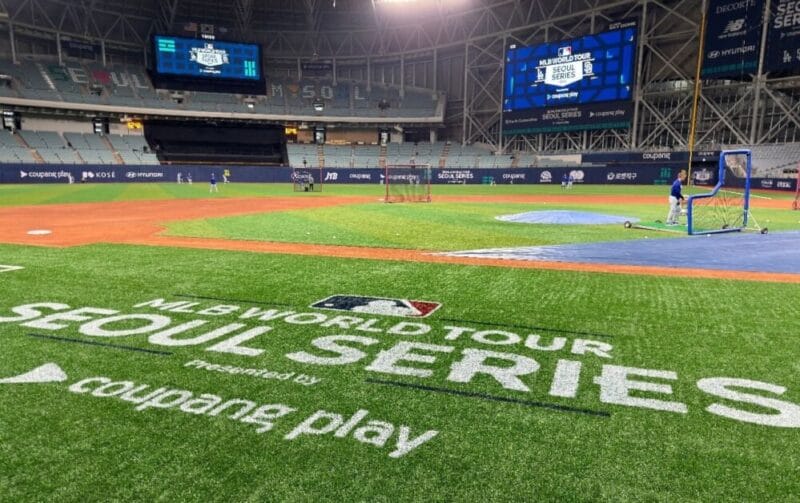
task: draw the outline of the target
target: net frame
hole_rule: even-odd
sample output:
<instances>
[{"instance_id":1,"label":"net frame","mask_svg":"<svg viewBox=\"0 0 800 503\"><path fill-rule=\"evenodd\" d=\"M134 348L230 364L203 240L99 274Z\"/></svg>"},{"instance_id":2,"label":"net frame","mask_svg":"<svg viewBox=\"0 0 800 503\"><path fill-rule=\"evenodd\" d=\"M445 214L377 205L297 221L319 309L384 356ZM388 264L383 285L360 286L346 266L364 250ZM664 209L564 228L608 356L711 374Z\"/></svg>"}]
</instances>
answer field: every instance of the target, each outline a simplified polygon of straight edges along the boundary
<instances>
[{"instance_id":1,"label":"net frame","mask_svg":"<svg viewBox=\"0 0 800 503\"><path fill-rule=\"evenodd\" d=\"M292 174L293 192L323 192L323 168L319 167L310 167L301 168L293 167ZM311 182L309 182L309 175L311 175ZM313 179L315 175L317 179Z\"/></svg>"},{"instance_id":2,"label":"net frame","mask_svg":"<svg viewBox=\"0 0 800 503\"><path fill-rule=\"evenodd\" d=\"M687 227L689 235L739 232L748 228L748 220L750 216L750 199L752 164L752 154L750 150L731 150L720 152L717 183L709 193L690 195L687 200ZM723 190L728 168L733 171L736 167L729 167L726 163L726 159L730 156L745 156L746 160L745 166L739 166L745 179L745 186L743 193ZM708 229L700 228L696 212L697 207L702 207L713 212L720 223L717 227Z\"/></svg>"},{"instance_id":3,"label":"net frame","mask_svg":"<svg viewBox=\"0 0 800 503\"><path fill-rule=\"evenodd\" d=\"M384 166L384 180L385 190L384 203L407 202L431 202L431 183L433 175L431 164L388 164ZM407 183L401 184L395 183L391 183L390 170L403 169L418 170L425 173L426 179L424 183L413 184ZM391 194L391 186L398 186L396 185L419 187L423 191L421 195L403 194Z\"/></svg>"}]
</instances>

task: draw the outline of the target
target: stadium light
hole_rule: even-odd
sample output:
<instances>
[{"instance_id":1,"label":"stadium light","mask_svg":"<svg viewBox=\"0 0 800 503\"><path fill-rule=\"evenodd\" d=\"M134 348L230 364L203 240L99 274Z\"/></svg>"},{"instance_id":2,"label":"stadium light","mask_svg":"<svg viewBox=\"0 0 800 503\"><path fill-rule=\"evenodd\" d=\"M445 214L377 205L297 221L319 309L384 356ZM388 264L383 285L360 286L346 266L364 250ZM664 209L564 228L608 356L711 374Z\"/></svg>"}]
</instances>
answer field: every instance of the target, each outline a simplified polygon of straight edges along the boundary
<instances>
[{"instance_id":1,"label":"stadium light","mask_svg":"<svg viewBox=\"0 0 800 503\"><path fill-rule=\"evenodd\" d=\"M419 4L420 6L431 7L440 7L438 6L447 7L466 3L470 0L423 0L425 1L417 0L372 0L372 4L374 8L385 6L391 6L395 5L399 6L403 6L411 4Z\"/></svg>"},{"instance_id":2,"label":"stadium light","mask_svg":"<svg viewBox=\"0 0 800 503\"><path fill-rule=\"evenodd\" d=\"M417 18L426 18L435 14L443 18L445 18L452 13L465 7L474 2L474 0L371 0L373 11L377 16L384 16L388 18L408 19Z\"/></svg>"}]
</instances>

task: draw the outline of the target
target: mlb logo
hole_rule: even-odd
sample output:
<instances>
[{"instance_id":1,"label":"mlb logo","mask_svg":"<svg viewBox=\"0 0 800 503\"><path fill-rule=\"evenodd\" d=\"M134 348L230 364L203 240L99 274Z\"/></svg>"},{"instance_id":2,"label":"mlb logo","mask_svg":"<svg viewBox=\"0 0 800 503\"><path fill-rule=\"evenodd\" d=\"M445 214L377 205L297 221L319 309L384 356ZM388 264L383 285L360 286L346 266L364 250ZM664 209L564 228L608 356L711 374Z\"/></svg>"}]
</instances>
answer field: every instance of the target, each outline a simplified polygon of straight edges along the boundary
<instances>
[{"instance_id":1,"label":"mlb logo","mask_svg":"<svg viewBox=\"0 0 800 503\"><path fill-rule=\"evenodd\" d=\"M566 47L562 47L558 49L558 56L560 57L571 56L572 54L572 49L571 45Z\"/></svg>"},{"instance_id":2,"label":"mlb logo","mask_svg":"<svg viewBox=\"0 0 800 503\"><path fill-rule=\"evenodd\" d=\"M424 318L429 316L440 307L441 303L434 302L399 299L369 297L349 295L335 295L314 303L309 307L313 308L342 311L357 313L413 318Z\"/></svg>"}]
</instances>

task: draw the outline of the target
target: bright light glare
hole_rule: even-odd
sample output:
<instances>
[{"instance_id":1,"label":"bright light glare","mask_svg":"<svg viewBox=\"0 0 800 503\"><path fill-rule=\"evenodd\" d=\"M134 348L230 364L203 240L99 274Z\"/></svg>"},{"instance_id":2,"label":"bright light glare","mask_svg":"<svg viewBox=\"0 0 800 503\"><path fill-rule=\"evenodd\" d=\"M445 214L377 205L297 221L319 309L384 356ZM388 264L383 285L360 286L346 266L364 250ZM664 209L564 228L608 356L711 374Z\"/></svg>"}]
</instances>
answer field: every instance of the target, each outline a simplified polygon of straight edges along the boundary
<instances>
[{"instance_id":1,"label":"bright light glare","mask_svg":"<svg viewBox=\"0 0 800 503\"><path fill-rule=\"evenodd\" d=\"M468 0L426 0L422 1L418 0L372 0L374 6L404 5L405 4L420 4L425 7L430 6L435 6L435 4L439 4L443 6L448 6L466 3Z\"/></svg>"}]
</instances>

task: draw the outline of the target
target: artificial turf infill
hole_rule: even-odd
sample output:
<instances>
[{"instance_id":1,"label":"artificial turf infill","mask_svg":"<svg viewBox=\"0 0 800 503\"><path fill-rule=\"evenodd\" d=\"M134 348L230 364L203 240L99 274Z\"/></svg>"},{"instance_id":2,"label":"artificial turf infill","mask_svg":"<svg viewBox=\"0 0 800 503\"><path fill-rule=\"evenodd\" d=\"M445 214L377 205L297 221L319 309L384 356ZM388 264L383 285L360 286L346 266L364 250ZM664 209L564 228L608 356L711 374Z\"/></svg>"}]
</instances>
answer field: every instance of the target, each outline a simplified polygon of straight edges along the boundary
<instances>
[{"instance_id":1,"label":"artificial turf infill","mask_svg":"<svg viewBox=\"0 0 800 503\"><path fill-rule=\"evenodd\" d=\"M0 274L0 379L17 376L51 363L63 371L67 380L32 384L0 384L0 499L9 501L62 500L502 500L791 500L798 492L798 402L795 300L800 292L797 285L460 266L110 245L58 249L0 245L1 263L21 267ZM443 306L425 319L313 309L310 305L336 294L433 301ZM623 380L638 383L626 403L618 388ZM519 371L474 372L482 366ZM136 332L149 323L165 323L155 330ZM82 312L41 320L81 308ZM163 334L182 325L186 331Z\"/></svg>"}]
</instances>

